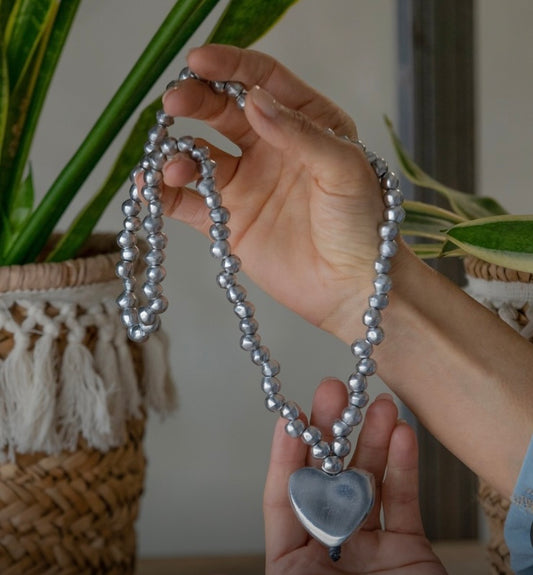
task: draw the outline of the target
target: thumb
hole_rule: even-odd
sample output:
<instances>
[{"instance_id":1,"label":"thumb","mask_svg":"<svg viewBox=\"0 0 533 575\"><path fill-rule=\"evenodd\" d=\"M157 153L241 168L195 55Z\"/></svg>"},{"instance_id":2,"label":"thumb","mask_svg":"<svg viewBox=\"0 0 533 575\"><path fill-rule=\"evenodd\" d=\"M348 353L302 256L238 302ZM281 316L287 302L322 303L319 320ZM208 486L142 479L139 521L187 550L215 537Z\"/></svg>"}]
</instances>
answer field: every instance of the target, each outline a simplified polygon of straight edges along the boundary
<instances>
[{"instance_id":1,"label":"thumb","mask_svg":"<svg viewBox=\"0 0 533 575\"><path fill-rule=\"evenodd\" d=\"M301 112L285 107L268 92L257 85L248 92L246 100L245 113L253 129L261 138L280 151L286 153L294 160L299 161L309 169L313 175L319 176L322 181L329 175L333 177L332 183L346 179L346 171L349 166L361 174L360 170L372 177L373 173L361 150L350 142L337 137L327 130L313 122L310 118Z\"/></svg>"}]
</instances>

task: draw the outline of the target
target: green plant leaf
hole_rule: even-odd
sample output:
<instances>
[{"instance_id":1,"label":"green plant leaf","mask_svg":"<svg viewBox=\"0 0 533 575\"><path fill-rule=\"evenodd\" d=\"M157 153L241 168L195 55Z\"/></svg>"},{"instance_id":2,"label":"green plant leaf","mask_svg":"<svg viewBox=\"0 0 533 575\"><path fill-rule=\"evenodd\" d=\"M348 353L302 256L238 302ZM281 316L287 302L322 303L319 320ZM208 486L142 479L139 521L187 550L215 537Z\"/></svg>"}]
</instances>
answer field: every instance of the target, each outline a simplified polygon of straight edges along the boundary
<instances>
[{"instance_id":1,"label":"green plant leaf","mask_svg":"<svg viewBox=\"0 0 533 575\"><path fill-rule=\"evenodd\" d=\"M446 186L434 179L421 169L411 158L402 145L400 140L395 132L391 120L386 117L385 122L393 143L401 169L408 179L418 186L436 191L448 200L453 211L457 214L467 219L474 219L507 214L506 210L494 199L465 193Z\"/></svg>"},{"instance_id":2,"label":"green plant leaf","mask_svg":"<svg viewBox=\"0 0 533 575\"><path fill-rule=\"evenodd\" d=\"M406 213L406 218L401 227L402 235L422 237L443 241L445 238L445 231L454 225L465 220L450 211L432 205L414 201L405 201L404 206Z\"/></svg>"},{"instance_id":3,"label":"green plant leaf","mask_svg":"<svg viewBox=\"0 0 533 575\"><path fill-rule=\"evenodd\" d=\"M8 64L11 90L15 91L18 84L25 75L28 68L31 64L44 32L57 9L56 0L18 0L12 11L6 32L6 52Z\"/></svg>"},{"instance_id":4,"label":"green plant leaf","mask_svg":"<svg viewBox=\"0 0 533 575\"><path fill-rule=\"evenodd\" d=\"M231 44L241 47L249 46L269 30L281 17L290 6L298 0L231 0L209 37L207 43Z\"/></svg>"},{"instance_id":5,"label":"green plant leaf","mask_svg":"<svg viewBox=\"0 0 533 575\"><path fill-rule=\"evenodd\" d=\"M419 258L424 259L434 259L440 257L442 249L443 243L435 243L430 242L426 243L410 243L409 246Z\"/></svg>"},{"instance_id":6,"label":"green plant leaf","mask_svg":"<svg viewBox=\"0 0 533 575\"><path fill-rule=\"evenodd\" d=\"M190 37L218 2L218 0L181 0L175 4L162 24L83 142L54 182L33 214L11 250L4 256L3 265L33 261L42 249L60 218L78 191L80 187L150 88Z\"/></svg>"},{"instance_id":7,"label":"green plant leaf","mask_svg":"<svg viewBox=\"0 0 533 575\"><path fill-rule=\"evenodd\" d=\"M533 273L533 216L529 215L517 216L506 215L479 219L475 221L458 224L447 231L447 239L465 252L486 261L517 270Z\"/></svg>"},{"instance_id":8,"label":"green plant leaf","mask_svg":"<svg viewBox=\"0 0 533 575\"><path fill-rule=\"evenodd\" d=\"M1 165L1 160L2 142L4 142L6 130L9 105L9 79L7 61L3 44L0 38L0 167Z\"/></svg>"},{"instance_id":9,"label":"green plant leaf","mask_svg":"<svg viewBox=\"0 0 533 575\"><path fill-rule=\"evenodd\" d=\"M59 241L47 258L47 261L63 261L74 257L89 237L105 209L114 196L124 183L134 166L138 164L140 151L146 139L146 133L153 124L156 112L161 108L161 101L158 97L140 115L105 181L97 192L78 215L69 228L61 237Z\"/></svg>"}]
</instances>

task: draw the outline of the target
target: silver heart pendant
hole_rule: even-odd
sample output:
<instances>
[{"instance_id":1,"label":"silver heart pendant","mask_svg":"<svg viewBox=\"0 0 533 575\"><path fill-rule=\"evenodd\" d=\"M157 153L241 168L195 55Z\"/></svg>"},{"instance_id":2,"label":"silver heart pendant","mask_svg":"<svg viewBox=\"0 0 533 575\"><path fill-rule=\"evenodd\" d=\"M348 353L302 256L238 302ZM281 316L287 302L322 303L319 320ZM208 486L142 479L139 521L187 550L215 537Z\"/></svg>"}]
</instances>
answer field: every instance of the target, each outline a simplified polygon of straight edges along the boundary
<instances>
[{"instance_id":1,"label":"silver heart pendant","mask_svg":"<svg viewBox=\"0 0 533 575\"><path fill-rule=\"evenodd\" d=\"M298 518L306 530L316 539L329 548L338 548L362 525L368 516L374 504L375 486L373 477L370 473L353 468L347 469L336 475L329 475L319 469L307 467L298 470L291 475L289 482L289 494L292 505Z\"/></svg>"}]
</instances>

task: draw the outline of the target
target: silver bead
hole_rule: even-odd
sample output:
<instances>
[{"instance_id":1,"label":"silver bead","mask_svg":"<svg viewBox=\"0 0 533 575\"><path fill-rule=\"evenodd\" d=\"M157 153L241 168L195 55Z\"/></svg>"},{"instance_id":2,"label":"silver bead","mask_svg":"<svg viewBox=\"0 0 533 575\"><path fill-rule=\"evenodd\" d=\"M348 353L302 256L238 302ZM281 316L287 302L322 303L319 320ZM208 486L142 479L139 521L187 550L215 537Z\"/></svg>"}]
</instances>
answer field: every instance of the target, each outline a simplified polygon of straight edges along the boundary
<instances>
[{"instance_id":1,"label":"silver bead","mask_svg":"<svg viewBox=\"0 0 533 575\"><path fill-rule=\"evenodd\" d=\"M167 90L175 89L178 85L179 85L180 81L179 79L174 79L167 84L166 89Z\"/></svg>"},{"instance_id":2,"label":"silver bead","mask_svg":"<svg viewBox=\"0 0 533 575\"><path fill-rule=\"evenodd\" d=\"M378 274L373 281L373 284L377 295L387 294L392 288L392 281L390 277L386 274Z\"/></svg>"},{"instance_id":3,"label":"silver bead","mask_svg":"<svg viewBox=\"0 0 533 575\"><path fill-rule=\"evenodd\" d=\"M358 425L362 420L362 415L360 409L354 406L349 406L343 410L341 418L347 425L354 426Z\"/></svg>"},{"instance_id":4,"label":"silver bead","mask_svg":"<svg viewBox=\"0 0 533 575\"><path fill-rule=\"evenodd\" d=\"M385 174L388 170L388 166L386 162L383 158L377 158L372 162L372 166L378 178L381 179Z\"/></svg>"},{"instance_id":5,"label":"silver bead","mask_svg":"<svg viewBox=\"0 0 533 575\"><path fill-rule=\"evenodd\" d=\"M141 189L141 194L144 200L148 202L155 200L159 200L161 194L161 190L156 186L146 184Z\"/></svg>"},{"instance_id":6,"label":"silver bead","mask_svg":"<svg viewBox=\"0 0 533 575\"><path fill-rule=\"evenodd\" d=\"M248 301L243 301L245 302L240 302L234 305L234 313L241 319L254 316L255 311L255 307L252 303Z\"/></svg>"},{"instance_id":7,"label":"silver bead","mask_svg":"<svg viewBox=\"0 0 533 575\"><path fill-rule=\"evenodd\" d=\"M399 179L394 172L387 172L382 176L381 181L381 186L385 189L396 189L399 185Z\"/></svg>"},{"instance_id":8,"label":"silver bead","mask_svg":"<svg viewBox=\"0 0 533 575\"><path fill-rule=\"evenodd\" d=\"M224 207L219 207L210 211L210 215L211 219L214 223L218 223L225 224L229 221L230 217L229 211Z\"/></svg>"},{"instance_id":9,"label":"silver bead","mask_svg":"<svg viewBox=\"0 0 533 575\"><path fill-rule=\"evenodd\" d=\"M245 288L240 284L236 284L227 288L226 292L226 296L228 300L232 303L237 303L245 300L247 296L247 292Z\"/></svg>"},{"instance_id":10,"label":"silver bead","mask_svg":"<svg viewBox=\"0 0 533 575\"><path fill-rule=\"evenodd\" d=\"M172 137L167 137L162 141L161 146L161 152L168 158L175 156L178 152L178 144L176 138Z\"/></svg>"},{"instance_id":11,"label":"silver bead","mask_svg":"<svg viewBox=\"0 0 533 575\"><path fill-rule=\"evenodd\" d=\"M140 321L144 324L147 325L152 325L155 321L157 317L155 313L150 309L144 306L139 309L139 313L138 313Z\"/></svg>"},{"instance_id":12,"label":"silver bead","mask_svg":"<svg viewBox=\"0 0 533 575\"><path fill-rule=\"evenodd\" d=\"M150 266L160 265L164 262L165 256L162 250L158 249L153 249L148 251L144 257L144 261Z\"/></svg>"},{"instance_id":13,"label":"silver bead","mask_svg":"<svg viewBox=\"0 0 533 575\"><path fill-rule=\"evenodd\" d=\"M368 308L366 312L364 313L363 318L363 324L368 327L376 327L380 324L381 320L381 314L379 310L372 308Z\"/></svg>"},{"instance_id":14,"label":"silver bead","mask_svg":"<svg viewBox=\"0 0 533 575\"><path fill-rule=\"evenodd\" d=\"M118 278L130 278L134 272L134 266L132 262L128 261L118 261L115 267L115 272Z\"/></svg>"},{"instance_id":15,"label":"silver bead","mask_svg":"<svg viewBox=\"0 0 533 575\"><path fill-rule=\"evenodd\" d=\"M356 339L352 344L351 349L354 356L362 358L368 358L372 354L373 348L371 343L363 339Z\"/></svg>"},{"instance_id":16,"label":"silver bead","mask_svg":"<svg viewBox=\"0 0 533 575\"><path fill-rule=\"evenodd\" d=\"M239 323L239 328L243 333L248 335L255 334L257 331L259 326L257 320L253 318L242 318Z\"/></svg>"},{"instance_id":17,"label":"silver bead","mask_svg":"<svg viewBox=\"0 0 533 575\"><path fill-rule=\"evenodd\" d=\"M148 205L148 211L150 215L156 217L160 218L163 214L163 208L161 202L158 200L152 200Z\"/></svg>"},{"instance_id":18,"label":"silver bead","mask_svg":"<svg viewBox=\"0 0 533 575\"><path fill-rule=\"evenodd\" d=\"M317 443L311 447L312 456L316 459L323 459L327 457L330 453L330 447L328 443L322 440Z\"/></svg>"},{"instance_id":19,"label":"silver bead","mask_svg":"<svg viewBox=\"0 0 533 575\"><path fill-rule=\"evenodd\" d=\"M190 136L182 136L177 140L178 150L181 152L189 152L193 149L194 145L194 138Z\"/></svg>"},{"instance_id":20,"label":"silver bead","mask_svg":"<svg viewBox=\"0 0 533 575\"><path fill-rule=\"evenodd\" d=\"M390 260L386 258L380 256L375 260L374 264L374 268L377 274L386 274L390 272L392 266Z\"/></svg>"},{"instance_id":21,"label":"silver bead","mask_svg":"<svg viewBox=\"0 0 533 575\"><path fill-rule=\"evenodd\" d=\"M292 401L286 401L281 409L281 415L282 417L291 421L297 419L300 414L300 408L296 402Z\"/></svg>"},{"instance_id":22,"label":"silver bead","mask_svg":"<svg viewBox=\"0 0 533 575\"><path fill-rule=\"evenodd\" d=\"M135 308L137 301L136 295L129 291L124 291L116 298L116 303L120 310L125 310L131 308Z\"/></svg>"},{"instance_id":23,"label":"silver bead","mask_svg":"<svg viewBox=\"0 0 533 575\"><path fill-rule=\"evenodd\" d=\"M237 273L240 269L241 265L241 261L239 257L235 255L230 255L222 260L221 265L224 271L233 274Z\"/></svg>"},{"instance_id":24,"label":"silver bead","mask_svg":"<svg viewBox=\"0 0 533 575\"><path fill-rule=\"evenodd\" d=\"M298 419L293 419L295 420L288 421L285 426L285 430L288 435L293 438L297 438L301 436L305 428L305 424L302 420Z\"/></svg>"},{"instance_id":25,"label":"silver bead","mask_svg":"<svg viewBox=\"0 0 533 575\"><path fill-rule=\"evenodd\" d=\"M246 334L241 337L240 346L243 350L247 351L251 351L258 348L260 346L261 338L256 334Z\"/></svg>"},{"instance_id":26,"label":"silver bead","mask_svg":"<svg viewBox=\"0 0 533 575\"><path fill-rule=\"evenodd\" d=\"M134 216L128 216L128 217L124 219L123 223L125 230L129 231L134 232L138 231L141 227L142 225L141 221L138 217Z\"/></svg>"},{"instance_id":27,"label":"silver bead","mask_svg":"<svg viewBox=\"0 0 533 575\"><path fill-rule=\"evenodd\" d=\"M368 376L373 375L376 371L376 361L370 358L366 358L360 360L356 365L357 370L364 375Z\"/></svg>"},{"instance_id":28,"label":"silver bead","mask_svg":"<svg viewBox=\"0 0 533 575\"><path fill-rule=\"evenodd\" d=\"M217 165L215 161L211 159L206 159L200 163L199 168L200 173L203 178L212 177L215 173L216 169L216 165Z\"/></svg>"},{"instance_id":29,"label":"silver bead","mask_svg":"<svg viewBox=\"0 0 533 575\"><path fill-rule=\"evenodd\" d=\"M161 232L150 234L147 238L147 243L155 250L162 250L166 247L167 243L167 235Z\"/></svg>"},{"instance_id":30,"label":"silver bead","mask_svg":"<svg viewBox=\"0 0 533 575\"><path fill-rule=\"evenodd\" d=\"M158 123L166 127L171 127L174 123L174 119L171 115L166 114L164 110L161 109L156 112L156 119Z\"/></svg>"},{"instance_id":31,"label":"silver bead","mask_svg":"<svg viewBox=\"0 0 533 575\"><path fill-rule=\"evenodd\" d=\"M381 310L385 309L389 303L389 299L387 294L381 293L383 294L373 294L369 296L368 303L369 301L369 306L376 309Z\"/></svg>"},{"instance_id":32,"label":"silver bead","mask_svg":"<svg viewBox=\"0 0 533 575\"><path fill-rule=\"evenodd\" d=\"M335 437L345 437L350 434L352 430L352 426L340 419L336 419L332 425L332 430Z\"/></svg>"},{"instance_id":33,"label":"silver bead","mask_svg":"<svg viewBox=\"0 0 533 575\"><path fill-rule=\"evenodd\" d=\"M388 221L393 221L400 224L404 221L406 216L405 211L400 205L395 207L387 208L384 212L384 218Z\"/></svg>"},{"instance_id":34,"label":"silver bead","mask_svg":"<svg viewBox=\"0 0 533 575\"><path fill-rule=\"evenodd\" d=\"M220 193L216 192L215 192L210 195L205 197L204 201L205 201L206 206L211 210L218 208L221 206L222 200Z\"/></svg>"},{"instance_id":35,"label":"silver bead","mask_svg":"<svg viewBox=\"0 0 533 575\"><path fill-rule=\"evenodd\" d=\"M369 163L371 164L378 158L376 154L373 152L369 150L365 150L365 155Z\"/></svg>"},{"instance_id":36,"label":"silver bead","mask_svg":"<svg viewBox=\"0 0 533 575\"><path fill-rule=\"evenodd\" d=\"M168 307L168 299L163 295L161 295L150 301L148 305L151 311L157 314L164 313Z\"/></svg>"},{"instance_id":37,"label":"silver bead","mask_svg":"<svg viewBox=\"0 0 533 575\"><path fill-rule=\"evenodd\" d=\"M343 467L342 460L334 454L333 456L329 456L325 458L322 464L322 470L326 473L330 475L337 475L342 471Z\"/></svg>"},{"instance_id":38,"label":"silver bead","mask_svg":"<svg viewBox=\"0 0 533 575\"><path fill-rule=\"evenodd\" d=\"M142 324L142 327L146 334L149 335L155 332L159 329L161 322L160 317L156 316L152 324Z\"/></svg>"},{"instance_id":39,"label":"silver bead","mask_svg":"<svg viewBox=\"0 0 533 575\"><path fill-rule=\"evenodd\" d=\"M184 67L180 72L178 76L178 81L180 82L194 77L193 73L192 72L189 67ZM171 89L168 86L167 87L167 89Z\"/></svg>"},{"instance_id":40,"label":"silver bead","mask_svg":"<svg viewBox=\"0 0 533 575\"><path fill-rule=\"evenodd\" d=\"M140 162L140 166L142 167L143 171L143 172L151 168L150 163L147 155L144 155Z\"/></svg>"},{"instance_id":41,"label":"silver bead","mask_svg":"<svg viewBox=\"0 0 533 575\"><path fill-rule=\"evenodd\" d=\"M385 222L379 225L378 231L380 236L383 240L394 240L397 236L399 232L399 228L397 222Z\"/></svg>"},{"instance_id":42,"label":"silver bead","mask_svg":"<svg viewBox=\"0 0 533 575\"><path fill-rule=\"evenodd\" d=\"M197 162L201 162L207 160L210 156L210 152L208 146L194 146L190 153L190 157Z\"/></svg>"},{"instance_id":43,"label":"silver bead","mask_svg":"<svg viewBox=\"0 0 533 575\"><path fill-rule=\"evenodd\" d=\"M129 191L129 195L131 200L139 203L139 210L141 206L140 201L141 203L141 198L139 192L138 186L134 183L130 186ZM140 175L144 171L139 167L138 171Z\"/></svg>"},{"instance_id":44,"label":"silver bead","mask_svg":"<svg viewBox=\"0 0 533 575\"><path fill-rule=\"evenodd\" d=\"M230 234L230 229L226 225L222 224L214 224L210 226L209 233L211 239L216 241L221 240L225 240L229 238Z\"/></svg>"},{"instance_id":45,"label":"silver bead","mask_svg":"<svg viewBox=\"0 0 533 575\"><path fill-rule=\"evenodd\" d=\"M244 88L243 84L239 82L226 82L224 88L227 95L233 98L237 98L242 92Z\"/></svg>"},{"instance_id":46,"label":"silver bead","mask_svg":"<svg viewBox=\"0 0 533 575\"><path fill-rule=\"evenodd\" d=\"M282 394L276 393L268 395L265 399L265 405L268 410L274 412L279 411L282 407L285 401L285 397Z\"/></svg>"},{"instance_id":47,"label":"silver bead","mask_svg":"<svg viewBox=\"0 0 533 575\"><path fill-rule=\"evenodd\" d=\"M149 160L148 155L149 157L151 153L155 151L160 151L160 145L150 141L146 141L143 148L145 155L147 156L148 162Z\"/></svg>"},{"instance_id":48,"label":"silver bead","mask_svg":"<svg viewBox=\"0 0 533 575\"><path fill-rule=\"evenodd\" d=\"M149 159L151 166L155 172L161 175L161 171L166 161L165 155L159 150L153 150L149 155ZM146 173L145 178L146 180Z\"/></svg>"},{"instance_id":49,"label":"silver bead","mask_svg":"<svg viewBox=\"0 0 533 575\"><path fill-rule=\"evenodd\" d=\"M366 333L366 338L374 345L379 345L383 341L384 337L384 330L380 327L373 328L369 328Z\"/></svg>"},{"instance_id":50,"label":"silver bead","mask_svg":"<svg viewBox=\"0 0 533 575\"><path fill-rule=\"evenodd\" d=\"M138 343L142 343L148 339L148 335L140 325L135 325L128 328L128 335L130 339L134 342Z\"/></svg>"},{"instance_id":51,"label":"silver bead","mask_svg":"<svg viewBox=\"0 0 533 575\"><path fill-rule=\"evenodd\" d=\"M263 345L258 348L251 351L251 359L254 364L258 365L262 365L270 359L270 352L268 347Z\"/></svg>"},{"instance_id":52,"label":"silver bead","mask_svg":"<svg viewBox=\"0 0 533 575\"><path fill-rule=\"evenodd\" d=\"M129 175L129 181L133 184L135 184L137 178L140 174L142 170L141 170L140 166L136 165L131 171Z\"/></svg>"},{"instance_id":53,"label":"silver bead","mask_svg":"<svg viewBox=\"0 0 533 575\"><path fill-rule=\"evenodd\" d=\"M237 280L235 275L231 273L225 272L220 272L217 276L217 282L220 288L226 289L232 286L236 285Z\"/></svg>"},{"instance_id":54,"label":"silver bead","mask_svg":"<svg viewBox=\"0 0 533 575\"><path fill-rule=\"evenodd\" d=\"M278 378L274 377L262 377L261 387L264 393L269 394L275 394L279 392L281 388L281 383Z\"/></svg>"},{"instance_id":55,"label":"silver bead","mask_svg":"<svg viewBox=\"0 0 533 575\"><path fill-rule=\"evenodd\" d=\"M350 405L360 408L364 408L368 404L369 400L369 394L365 391L360 392L356 392L350 393L349 397L349 401Z\"/></svg>"},{"instance_id":56,"label":"silver bead","mask_svg":"<svg viewBox=\"0 0 533 575\"><path fill-rule=\"evenodd\" d=\"M385 240L380 243L379 248L379 252L382 257L391 258L397 253L398 248L397 243L393 240Z\"/></svg>"},{"instance_id":57,"label":"silver bead","mask_svg":"<svg viewBox=\"0 0 533 575\"><path fill-rule=\"evenodd\" d=\"M139 202L129 199L122 203L122 213L127 217L135 217L140 213L141 209L141 205Z\"/></svg>"},{"instance_id":58,"label":"silver bead","mask_svg":"<svg viewBox=\"0 0 533 575\"><path fill-rule=\"evenodd\" d=\"M162 266L149 266L146 270L146 279L151 282L156 283L160 283L165 279L166 275L166 269Z\"/></svg>"},{"instance_id":59,"label":"silver bead","mask_svg":"<svg viewBox=\"0 0 533 575\"><path fill-rule=\"evenodd\" d=\"M276 360L270 359L270 360L262 364L261 368L263 376L270 377L277 376L280 372L280 365Z\"/></svg>"},{"instance_id":60,"label":"silver bead","mask_svg":"<svg viewBox=\"0 0 533 575\"><path fill-rule=\"evenodd\" d=\"M198 180L196 187L197 192L203 197L206 197L216 192L216 183L214 178L208 177L210 178L205 178Z\"/></svg>"},{"instance_id":61,"label":"silver bead","mask_svg":"<svg viewBox=\"0 0 533 575\"><path fill-rule=\"evenodd\" d=\"M154 234L158 233L162 230L163 226L163 221L161 217L149 215L144 218L143 222L143 226L145 230L148 234Z\"/></svg>"},{"instance_id":62,"label":"silver bead","mask_svg":"<svg viewBox=\"0 0 533 575\"><path fill-rule=\"evenodd\" d=\"M147 281L144 283L142 288L143 292L148 299L152 300L159 297L163 292L162 288L160 284Z\"/></svg>"},{"instance_id":63,"label":"silver bead","mask_svg":"<svg viewBox=\"0 0 533 575\"><path fill-rule=\"evenodd\" d=\"M346 456L350 453L351 447L351 443L347 438L343 437L336 437L332 443L332 450L335 455L342 458Z\"/></svg>"},{"instance_id":64,"label":"silver bead","mask_svg":"<svg viewBox=\"0 0 533 575\"><path fill-rule=\"evenodd\" d=\"M133 292L135 291L136 281L135 277L130 277L132 278L123 278L122 281L123 287L125 291Z\"/></svg>"},{"instance_id":65,"label":"silver bead","mask_svg":"<svg viewBox=\"0 0 533 575\"><path fill-rule=\"evenodd\" d=\"M137 259L139 252L139 250L137 246L131 246L133 247L123 248L121 251L121 259L125 261L129 261L133 262Z\"/></svg>"},{"instance_id":66,"label":"silver bead","mask_svg":"<svg viewBox=\"0 0 533 575\"><path fill-rule=\"evenodd\" d=\"M226 82L224 81L210 81L209 84L213 90L217 93L223 93L225 89L225 86Z\"/></svg>"},{"instance_id":67,"label":"silver bead","mask_svg":"<svg viewBox=\"0 0 533 575\"><path fill-rule=\"evenodd\" d=\"M135 235L130 231L126 230L122 230L117 236L117 243L119 247L124 248L133 248L136 244L136 239Z\"/></svg>"},{"instance_id":68,"label":"silver bead","mask_svg":"<svg viewBox=\"0 0 533 575\"><path fill-rule=\"evenodd\" d=\"M392 208L401 206L404 200L404 197L401 191L397 189L392 189L386 191L383 195L383 202L387 208Z\"/></svg>"},{"instance_id":69,"label":"silver bead","mask_svg":"<svg viewBox=\"0 0 533 575\"><path fill-rule=\"evenodd\" d=\"M312 446L318 443L322 438L322 432L316 427L311 425L306 428L302 434L302 439L305 444Z\"/></svg>"},{"instance_id":70,"label":"silver bead","mask_svg":"<svg viewBox=\"0 0 533 575\"><path fill-rule=\"evenodd\" d=\"M231 247L228 241L224 240L218 240L220 241L215 241L211 243L210 248L210 252L213 257L219 259L227 257L231 252Z\"/></svg>"},{"instance_id":71,"label":"silver bead","mask_svg":"<svg viewBox=\"0 0 533 575\"><path fill-rule=\"evenodd\" d=\"M167 129L164 126L156 125L149 130L148 134L148 138L150 142L160 144L168 135Z\"/></svg>"},{"instance_id":72,"label":"silver bead","mask_svg":"<svg viewBox=\"0 0 533 575\"><path fill-rule=\"evenodd\" d=\"M244 91L235 99L238 108L242 110L244 110L246 103L246 94L248 94Z\"/></svg>"},{"instance_id":73,"label":"silver bead","mask_svg":"<svg viewBox=\"0 0 533 575\"><path fill-rule=\"evenodd\" d=\"M366 390L367 386L367 380L366 376L358 372L354 372L349 376L348 381L348 385L351 391L359 393Z\"/></svg>"},{"instance_id":74,"label":"silver bead","mask_svg":"<svg viewBox=\"0 0 533 575\"><path fill-rule=\"evenodd\" d=\"M136 309L127 308L127 309L122 310L120 316L122 325L127 328L131 327L134 325L138 324L138 314Z\"/></svg>"}]
</instances>

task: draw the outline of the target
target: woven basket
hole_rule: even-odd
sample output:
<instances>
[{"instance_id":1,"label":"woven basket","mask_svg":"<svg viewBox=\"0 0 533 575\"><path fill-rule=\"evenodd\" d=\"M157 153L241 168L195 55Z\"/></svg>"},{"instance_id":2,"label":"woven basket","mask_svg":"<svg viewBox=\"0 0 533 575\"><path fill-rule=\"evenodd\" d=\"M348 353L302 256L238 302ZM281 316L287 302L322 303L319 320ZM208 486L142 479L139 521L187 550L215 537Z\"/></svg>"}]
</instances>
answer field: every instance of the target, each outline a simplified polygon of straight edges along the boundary
<instances>
[{"instance_id":1,"label":"woven basket","mask_svg":"<svg viewBox=\"0 0 533 575\"><path fill-rule=\"evenodd\" d=\"M465 259L465 269L468 281L467 292L478 301L496 313L507 323L527 339L533 343L533 274L511 270L470 257ZM478 492L482 508L486 516L490 534L487 548L492 575L513 575L510 565L510 555L504 539L504 524L510 504L508 500L484 481L480 480Z\"/></svg>"},{"instance_id":2,"label":"woven basket","mask_svg":"<svg viewBox=\"0 0 533 575\"><path fill-rule=\"evenodd\" d=\"M0 571L3 575L62 574L130 574L134 572L136 553L135 522L144 485L145 462L143 439L146 408L150 403L162 412L173 407L173 394L167 373L162 368L151 381L143 380L143 368L150 359L160 365L164 345L157 337L150 348L140 348L127 341L114 304L120 285L115 278L114 269L117 258L114 237L95 237L90 249L101 253L61 263L42 263L0 268Z\"/></svg>"}]
</instances>

